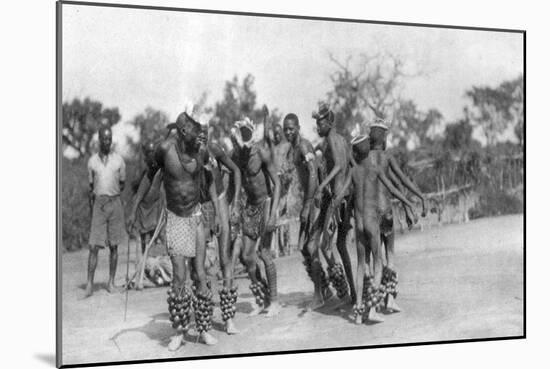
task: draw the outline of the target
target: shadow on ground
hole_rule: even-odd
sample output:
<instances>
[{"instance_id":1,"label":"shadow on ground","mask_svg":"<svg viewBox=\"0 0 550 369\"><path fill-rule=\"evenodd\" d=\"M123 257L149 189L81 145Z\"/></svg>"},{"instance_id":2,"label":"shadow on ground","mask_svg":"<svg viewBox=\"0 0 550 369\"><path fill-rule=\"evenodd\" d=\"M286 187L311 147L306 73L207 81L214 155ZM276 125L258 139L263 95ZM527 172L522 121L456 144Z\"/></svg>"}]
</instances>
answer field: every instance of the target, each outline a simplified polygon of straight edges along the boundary
<instances>
[{"instance_id":1,"label":"shadow on ground","mask_svg":"<svg viewBox=\"0 0 550 369\"><path fill-rule=\"evenodd\" d=\"M124 335L131 333L141 333L147 336L151 340L157 341L162 346L167 347L170 339L174 334L169 318L168 312L163 312L151 316L149 321L145 324L141 326L130 328L120 330L110 338L117 346L117 339ZM303 292L292 292L287 294L279 294L279 299L283 306L295 306L301 309L307 305L309 295ZM243 314L249 314L253 309L252 302L242 301L237 303L237 312ZM191 323L191 327L186 333L184 338L188 341L194 341L198 340L198 336ZM224 323L215 318L212 323L212 328L216 331L224 332ZM317 310L328 315L341 315L340 311L334 309L334 307L329 307ZM242 297L247 298L253 297L251 294L243 294ZM191 321L193 323L193 318Z\"/></svg>"}]
</instances>

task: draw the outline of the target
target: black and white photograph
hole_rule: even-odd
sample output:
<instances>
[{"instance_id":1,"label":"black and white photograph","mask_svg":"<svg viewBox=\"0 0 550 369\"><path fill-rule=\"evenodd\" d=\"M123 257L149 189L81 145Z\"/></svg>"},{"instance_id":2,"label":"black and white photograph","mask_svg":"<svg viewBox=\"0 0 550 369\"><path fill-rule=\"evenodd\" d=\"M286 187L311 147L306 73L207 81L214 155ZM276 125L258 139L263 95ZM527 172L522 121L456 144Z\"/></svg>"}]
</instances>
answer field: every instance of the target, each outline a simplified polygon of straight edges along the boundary
<instances>
[{"instance_id":1,"label":"black and white photograph","mask_svg":"<svg viewBox=\"0 0 550 369\"><path fill-rule=\"evenodd\" d=\"M415 24L307 16L276 15L188 9L118 6L61 1L57 3L57 314L57 365L65 366L310 352L345 349L525 338L525 30Z\"/></svg>"}]
</instances>

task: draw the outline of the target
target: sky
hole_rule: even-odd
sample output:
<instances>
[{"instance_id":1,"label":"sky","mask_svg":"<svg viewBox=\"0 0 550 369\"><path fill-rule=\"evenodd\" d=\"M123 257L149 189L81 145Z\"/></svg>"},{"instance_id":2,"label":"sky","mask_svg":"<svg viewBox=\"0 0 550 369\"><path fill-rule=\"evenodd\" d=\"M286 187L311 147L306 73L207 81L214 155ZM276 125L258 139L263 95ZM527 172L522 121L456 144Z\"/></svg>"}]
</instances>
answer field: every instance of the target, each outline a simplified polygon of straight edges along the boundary
<instances>
[{"instance_id":1,"label":"sky","mask_svg":"<svg viewBox=\"0 0 550 369\"><path fill-rule=\"evenodd\" d=\"M397 55L406 61L408 70L423 72L418 76L407 80L401 96L415 100L420 109L437 108L448 122L460 118L465 104L464 92L473 85L497 86L500 82L517 77L523 70L523 41L521 33L512 33L321 21L175 12L135 9L91 7L64 4L63 9L62 51L63 101L86 97L100 100L104 105L118 107L122 116L121 126L149 106L162 110L173 120L186 106L207 91L210 105L221 98L225 82L237 74L241 79L248 73L254 75L259 107L263 103L285 114L292 112L298 115L305 137L314 138L314 122L310 115L331 88L330 75L335 69L328 56L329 52L342 61L346 56L384 52ZM117 129L123 135L124 127Z\"/></svg>"}]
</instances>

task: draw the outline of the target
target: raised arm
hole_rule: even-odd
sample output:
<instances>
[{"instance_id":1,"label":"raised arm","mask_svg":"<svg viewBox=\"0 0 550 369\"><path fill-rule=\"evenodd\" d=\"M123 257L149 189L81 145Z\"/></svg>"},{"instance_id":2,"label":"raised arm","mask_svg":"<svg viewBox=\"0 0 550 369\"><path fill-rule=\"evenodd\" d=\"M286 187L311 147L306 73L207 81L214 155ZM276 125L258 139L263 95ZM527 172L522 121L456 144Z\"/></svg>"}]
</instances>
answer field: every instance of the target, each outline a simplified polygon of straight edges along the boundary
<instances>
[{"instance_id":1,"label":"raised arm","mask_svg":"<svg viewBox=\"0 0 550 369\"><path fill-rule=\"evenodd\" d=\"M396 160L390 155L388 155L389 169L392 170L401 183L409 190L418 197L419 197L422 203L422 216L424 217L426 214L426 209L425 198L421 192L416 186L403 172L399 166Z\"/></svg>"}]
</instances>

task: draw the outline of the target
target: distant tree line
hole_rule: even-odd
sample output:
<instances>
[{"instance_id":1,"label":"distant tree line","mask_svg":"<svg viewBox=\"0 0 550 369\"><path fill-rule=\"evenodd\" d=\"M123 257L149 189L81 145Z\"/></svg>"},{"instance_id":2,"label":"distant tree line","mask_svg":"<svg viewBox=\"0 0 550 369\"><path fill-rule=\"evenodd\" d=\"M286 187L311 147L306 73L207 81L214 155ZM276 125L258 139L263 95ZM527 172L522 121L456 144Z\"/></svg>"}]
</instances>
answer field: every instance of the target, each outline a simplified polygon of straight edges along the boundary
<instances>
[{"instance_id":1,"label":"distant tree line","mask_svg":"<svg viewBox=\"0 0 550 369\"><path fill-rule=\"evenodd\" d=\"M348 139L355 135L368 132L368 125L376 116L388 119L392 123L388 140L390 149L406 171L425 193L443 193L449 189L466 188L480 193L480 205L471 212L472 217L519 212L523 211L523 187L524 105L524 82L523 75L495 86L473 86L465 92L466 101L462 117L455 121L448 121L435 106L425 111L420 109L412 98L404 98L401 93L408 80L420 76L423 72L412 70L401 58L388 54L362 54L354 58L350 56L343 61L328 55L334 67L331 77L332 87L322 99L329 103L335 114L336 129ZM121 116L117 107L105 107L101 102L89 98L75 99L62 104L62 136L64 148L70 147L76 154L74 160L64 159L62 171L63 239L67 249L84 247L88 230L89 214L85 201L87 188L84 162L94 150L94 136L101 124L112 126L120 122ZM207 115L213 138L223 143L235 121L247 116L258 122L264 118L257 101L258 95L254 85L254 77L249 74L240 79L236 76L224 83L222 99L208 106L206 93L197 100L193 109ZM139 131L139 140L126 142L131 148L130 178L139 178L141 167L140 144L146 142L158 142L165 133L165 128L169 121L167 113L147 106L144 111L126 122ZM281 113L270 105L270 123L281 122ZM485 139L483 143L473 138L476 131Z\"/></svg>"}]
</instances>

